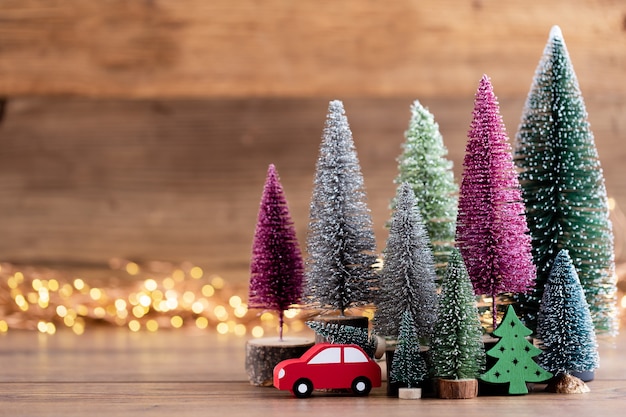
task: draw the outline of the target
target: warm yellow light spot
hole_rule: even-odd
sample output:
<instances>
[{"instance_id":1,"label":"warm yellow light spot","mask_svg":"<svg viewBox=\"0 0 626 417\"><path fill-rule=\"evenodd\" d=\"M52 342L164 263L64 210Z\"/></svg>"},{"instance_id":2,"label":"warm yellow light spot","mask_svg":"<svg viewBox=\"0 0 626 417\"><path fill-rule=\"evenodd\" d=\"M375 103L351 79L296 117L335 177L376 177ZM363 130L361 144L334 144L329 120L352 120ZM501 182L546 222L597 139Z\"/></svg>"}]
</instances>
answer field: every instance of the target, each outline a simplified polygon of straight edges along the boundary
<instances>
[{"instance_id":1,"label":"warm yellow light spot","mask_svg":"<svg viewBox=\"0 0 626 417\"><path fill-rule=\"evenodd\" d=\"M137 318L142 318L146 313L146 308L142 306L138 305L133 307L132 312L133 316Z\"/></svg>"},{"instance_id":2,"label":"warm yellow light spot","mask_svg":"<svg viewBox=\"0 0 626 417\"><path fill-rule=\"evenodd\" d=\"M69 298L73 293L73 287L69 284L65 284L60 288L59 293L60 296L64 298Z\"/></svg>"},{"instance_id":3,"label":"warm yellow light spot","mask_svg":"<svg viewBox=\"0 0 626 417\"><path fill-rule=\"evenodd\" d=\"M91 288L89 292L91 298L95 301L97 301L101 299L103 295L102 291L98 288Z\"/></svg>"},{"instance_id":4,"label":"warm yellow light spot","mask_svg":"<svg viewBox=\"0 0 626 417\"><path fill-rule=\"evenodd\" d=\"M18 283L18 284L23 282L24 281L24 277L23 273L18 271L18 272L15 273L14 276Z\"/></svg>"},{"instance_id":5,"label":"warm yellow light spot","mask_svg":"<svg viewBox=\"0 0 626 417\"><path fill-rule=\"evenodd\" d=\"M215 307L213 313L214 311L215 316L221 321L225 320L228 318L228 314L225 307L220 305Z\"/></svg>"},{"instance_id":6,"label":"warm yellow light spot","mask_svg":"<svg viewBox=\"0 0 626 417\"><path fill-rule=\"evenodd\" d=\"M88 312L88 310L87 306L83 305L78 305L76 309L77 314L80 316L87 316Z\"/></svg>"},{"instance_id":7,"label":"warm yellow light spot","mask_svg":"<svg viewBox=\"0 0 626 417\"><path fill-rule=\"evenodd\" d=\"M246 329L245 325L241 324L237 324L234 328L234 332L236 336L244 336L246 333Z\"/></svg>"},{"instance_id":8,"label":"warm yellow light spot","mask_svg":"<svg viewBox=\"0 0 626 417\"><path fill-rule=\"evenodd\" d=\"M608 199L608 207L610 211L614 210L616 206L616 200L614 198L610 197Z\"/></svg>"},{"instance_id":9,"label":"warm yellow light spot","mask_svg":"<svg viewBox=\"0 0 626 417\"><path fill-rule=\"evenodd\" d=\"M136 320L131 320L128 324L129 329L134 332L138 332L141 328L141 324Z\"/></svg>"},{"instance_id":10,"label":"warm yellow light spot","mask_svg":"<svg viewBox=\"0 0 626 417\"><path fill-rule=\"evenodd\" d=\"M206 297L210 297L214 295L215 291L214 287L212 285L208 284L207 284L202 287L202 294Z\"/></svg>"},{"instance_id":11,"label":"warm yellow light spot","mask_svg":"<svg viewBox=\"0 0 626 417\"><path fill-rule=\"evenodd\" d=\"M222 322L217 325L216 329L219 334L227 334L229 329L228 326L228 324Z\"/></svg>"},{"instance_id":12,"label":"warm yellow light spot","mask_svg":"<svg viewBox=\"0 0 626 417\"><path fill-rule=\"evenodd\" d=\"M106 316L106 312L105 308L104 308L100 306L94 308L94 315L98 318L103 318Z\"/></svg>"},{"instance_id":13,"label":"warm yellow light spot","mask_svg":"<svg viewBox=\"0 0 626 417\"><path fill-rule=\"evenodd\" d=\"M46 323L46 333L50 335L52 335L56 333L56 327L53 322L52 324L50 321L50 323Z\"/></svg>"},{"instance_id":14,"label":"warm yellow light spot","mask_svg":"<svg viewBox=\"0 0 626 417\"><path fill-rule=\"evenodd\" d=\"M0 333L5 333L7 332L9 328L7 322L4 320L0 320Z\"/></svg>"},{"instance_id":15,"label":"warm yellow light spot","mask_svg":"<svg viewBox=\"0 0 626 417\"><path fill-rule=\"evenodd\" d=\"M156 290L158 286L157 282L153 279L148 279L144 282L144 286L146 290L151 292Z\"/></svg>"},{"instance_id":16,"label":"warm yellow light spot","mask_svg":"<svg viewBox=\"0 0 626 417\"><path fill-rule=\"evenodd\" d=\"M130 262L126 265L125 269L128 274L133 276L137 275L140 271L139 265L134 262Z\"/></svg>"},{"instance_id":17,"label":"warm yellow light spot","mask_svg":"<svg viewBox=\"0 0 626 417\"><path fill-rule=\"evenodd\" d=\"M85 288L85 284L83 280L79 278L76 278L73 282L74 288L79 291L81 291Z\"/></svg>"},{"instance_id":18,"label":"warm yellow light spot","mask_svg":"<svg viewBox=\"0 0 626 417\"><path fill-rule=\"evenodd\" d=\"M242 298L236 295L234 295L229 298L229 305L233 308L235 308L242 304Z\"/></svg>"},{"instance_id":19,"label":"warm yellow light spot","mask_svg":"<svg viewBox=\"0 0 626 417\"><path fill-rule=\"evenodd\" d=\"M196 323L196 327L200 329L206 329L208 326L208 319L204 317L198 317L195 322Z\"/></svg>"},{"instance_id":20,"label":"warm yellow light spot","mask_svg":"<svg viewBox=\"0 0 626 417\"><path fill-rule=\"evenodd\" d=\"M284 317L290 319L296 317L299 312L299 310L297 309L289 309L284 312Z\"/></svg>"},{"instance_id":21,"label":"warm yellow light spot","mask_svg":"<svg viewBox=\"0 0 626 417\"><path fill-rule=\"evenodd\" d=\"M162 312L166 312L170 310L169 309L167 301L163 300L159 302L157 307L155 307L155 310Z\"/></svg>"},{"instance_id":22,"label":"warm yellow light spot","mask_svg":"<svg viewBox=\"0 0 626 417\"><path fill-rule=\"evenodd\" d=\"M177 315L175 316L173 316L170 321L173 328L178 328L182 327L183 323L183 318Z\"/></svg>"},{"instance_id":23,"label":"warm yellow light spot","mask_svg":"<svg viewBox=\"0 0 626 417\"><path fill-rule=\"evenodd\" d=\"M59 282L55 279L51 279L48 283L48 289L53 292L55 292L59 290Z\"/></svg>"},{"instance_id":24,"label":"warm yellow light spot","mask_svg":"<svg viewBox=\"0 0 626 417\"><path fill-rule=\"evenodd\" d=\"M153 319L146 321L146 329L150 332L155 332L158 330L159 326L157 321Z\"/></svg>"},{"instance_id":25,"label":"warm yellow light spot","mask_svg":"<svg viewBox=\"0 0 626 417\"><path fill-rule=\"evenodd\" d=\"M283 326L283 334L287 334L290 330L290 329L289 325L285 324Z\"/></svg>"},{"instance_id":26,"label":"warm yellow light spot","mask_svg":"<svg viewBox=\"0 0 626 417\"><path fill-rule=\"evenodd\" d=\"M184 280L185 276L184 270L178 269L172 273L172 277L175 281L180 282Z\"/></svg>"},{"instance_id":27,"label":"warm yellow light spot","mask_svg":"<svg viewBox=\"0 0 626 417\"><path fill-rule=\"evenodd\" d=\"M114 305L115 303L115 307L118 311L125 310L126 310L127 304L125 300L123 299L116 299Z\"/></svg>"},{"instance_id":28,"label":"warm yellow light spot","mask_svg":"<svg viewBox=\"0 0 626 417\"><path fill-rule=\"evenodd\" d=\"M153 291L151 295L152 299L155 301L159 301L163 299L164 297L164 296L163 292L157 289L158 290Z\"/></svg>"},{"instance_id":29,"label":"warm yellow light spot","mask_svg":"<svg viewBox=\"0 0 626 417\"><path fill-rule=\"evenodd\" d=\"M224 286L224 280L223 278L219 276L215 276L211 281L211 285L216 289L222 289Z\"/></svg>"},{"instance_id":30,"label":"warm yellow light spot","mask_svg":"<svg viewBox=\"0 0 626 417\"><path fill-rule=\"evenodd\" d=\"M128 311L126 310L118 310L117 313L116 312L118 318L124 320L128 317Z\"/></svg>"},{"instance_id":31,"label":"warm yellow light spot","mask_svg":"<svg viewBox=\"0 0 626 417\"><path fill-rule=\"evenodd\" d=\"M76 323L72 326L71 327L73 332L77 335L82 335L84 332L84 324L82 323Z\"/></svg>"},{"instance_id":32,"label":"warm yellow light spot","mask_svg":"<svg viewBox=\"0 0 626 417\"><path fill-rule=\"evenodd\" d=\"M32 282L32 287L35 291L39 291L40 288L42 288L42 284L41 280L37 279L34 279Z\"/></svg>"},{"instance_id":33,"label":"warm yellow light spot","mask_svg":"<svg viewBox=\"0 0 626 417\"><path fill-rule=\"evenodd\" d=\"M38 305L41 309L45 309L48 308L49 304L49 301L46 299L39 299L37 303Z\"/></svg>"},{"instance_id":34,"label":"warm yellow light spot","mask_svg":"<svg viewBox=\"0 0 626 417\"><path fill-rule=\"evenodd\" d=\"M66 307L62 305L58 305L56 308L56 313L59 317L63 318L67 316L67 309Z\"/></svg>"},{"instance_id":35,"label":"warm yellow light spot","mask_svg":"<svg viewBox=\"0 0 626 417\"><path fill-rule=\"evenodd\" d=\"M38 291L39 299L42 300L47 303L49 300L49 293L47 288L43 287L41 287Z\"/></svg>"},{"instance_id":36,"label":"warm yellow light spot","mask_svg":"<svg viewBox=\"0 0 626 417\"><path fill-rule=\"evenodd\" d=\"M202 302L198 301L197 301L192 304L191 309L193 313L198 314L202 313L204 310L204 306Z\"/></svg>"},{"instance_id":37,"label":"warm yellow light spot","mask_svg":"<svg viewBox=\"0 0 626 417\"><path fill-rule=\"evenodd\" d=\"M144 307L148 307L152 304L152 300L150 296L146 294L143 293L138 296L138 302L140 306Z\"/></svg>"},{"instance_id":38,"label":"warm yellow light spot","mask_svg":"<svg viewBox=\"0 0 626 417\"><path fill-rule=\"evenodd\" d=\"M47 326L45 322L43 321L39 321L37 325L37 327L38 331L42 333L46 333L47 329Z\"/></svg>"},{"instance_id":39,"label":"warm yellow light spot","mask_svg":"<svg viewBox=\"0 0 626 417\"><path fill-rule=\"evenodd\" d=\"M374 309L365 309L363 312L363 316L368 318L369 320L373 320L374 314Z\"/></svg>"},{"instance_id":40,"label":"warm yellow light spot","mask_svg":"<svg viewBox=\"0 0 626 417\"><path fill-rule=\"evenodd\" d=\"M33 292L29 292L26 296L27 300L30 304L36 304L38 301L38 293Z\"/></svg>"},{"instance_id":41,"label":"warm yellow light spot","mask_svg":"<svg viewBox=\"0 0 626 417\"><path fill-rule=\"evenodd\" d=\"M167 290L173 289L175 286L176 285L174 279L170 277L168 277L163 280L163 287Z\"/></svg>"},{"instance_id":42,"label":"warm yellow light spot","mask_svg":"<svg viewBox=\"0 0 626 417\"><path fill-rule=\"evenodd\" d=\"M7 281L7 284L9 288L14 289L18 287L18 281L12 276L13 277L9 277Z\"/></svg>"},{"instance_id":43,"label":"warm yellow light spot","mask_svg":"<svg viewBox=\"0 0 626 417\"><path fill-rule=\"evenodd\" d=\"M106 307L106 314L112 317L116 316L117 312L117 310L114 305L110 304L107 304Z\"/></svg>"},{"instance_id":44,"label":"warm yellow light spot","mask_svg":"<svg viewBox=\"0 0 626 417\"><path fill-rule=\"evenodd\" d=\"M291 327L294 332L300 332L304 330L304 323L301 321L295 321L291 323Z\"/></svg>"},{"instance_id":45,"label":"warm yellow light spot","mask_svg":"<svg viewBox=\"0 0 626 417\"><path fill-rule=\"evenodd\" d=\"M63 319L64 324L68 327L73 327L75 324L76 323L75 316L67 314Z\"/></svg>"},{"instance_id":46,"label":"warm yellow light spot","mask_svg":"<svg viewBox=\"0 0 626 417\"><path fill-rule=\"evenodd\" d=\"M195 294L191 291L185 291L182 297L184 303L188 305L190 305L194 302L195 298Z\"/></svg>"},{"instance_id":47,"label":"warm yellow light spot","mask_svg":"<svg viewBox=\"0 0 626 417\"><path fill-rule=\"evenodd\" d=\"M263 336L264 334L264 329L260 326L254 326L251 332L252 336L255 338L259 338Z\"/></svg>"},{"instance_id":48,"label":"warm yellow light spot","mask_svg":"<svg viewBox=\"0 0 626 417\"><path fill-rule=\"evenodd\" d=\"M15 302L22 311L28 311L29 307L29 305L27 301L23 295L22 294L18 294L15 298Z\"/></svg>"},{"instance_id":49,"label":"warm yellow light spot","mask_svg":"<svg viewBox=\"0 0 626 417\"><path fill-rule=\"evenodd\" d=\"M262 322L269 322L274 320L275 319L273 315L274 314L272 314L268 312L263 312L265 313L261 314L260 318Z\"/></svg>"},{"instance_id":50,"label":"warm yellow light spot","mask_svg":"<svg viewBox=\"0 0 626 417\"><path fill-rule=\"evenodd\" d=\"M241 318L245 316L246 315L248 310L246 305L245 304L241 304L243 305L240 305L234 309L234 314L237 318Z\"/></svg>"},{"instance_id":51,"label":"warm yellow light spot","mask_svg":"<svg viewBox=\"0 0 626 417\"><path fill-rule=\"evenodd\" d=\"M622 308L626 308L626 295L622 297L621 302L621 306Z\"/></svg>"},{"instance_id":52,"label":"warm yellow light spot","mask_svg":"<svg viewBox=\"0 0 626 417\"><path fill-rule=\"evenodd\" d=\"M190 271L190 276L195 279L199 279L202 278L203 274L204 274L202 268L195 266Z\"/></svg>"}]
</instances>

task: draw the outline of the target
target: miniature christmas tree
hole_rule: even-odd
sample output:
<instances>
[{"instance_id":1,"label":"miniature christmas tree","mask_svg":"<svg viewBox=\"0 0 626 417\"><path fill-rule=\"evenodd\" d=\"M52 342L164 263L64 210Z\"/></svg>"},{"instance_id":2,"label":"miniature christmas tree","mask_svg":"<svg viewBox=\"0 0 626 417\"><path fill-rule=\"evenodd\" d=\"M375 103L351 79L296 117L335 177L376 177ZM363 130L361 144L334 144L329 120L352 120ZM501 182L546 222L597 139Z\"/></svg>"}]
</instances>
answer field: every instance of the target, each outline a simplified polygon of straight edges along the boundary
<instances>
[{"instance_id":1,"label":"miniature christmas tree","mask_svg":"<svg viewBox=\"0 0 626 417\"><path fill-rule=\"evenodd\" d=\"M538 356L537 361L541 366L554 374L577 372L588 372L597 369L599 360L596 339L593 324L587 303L574 266L567 250L563 249L559 253L555 260L548 280L545 286L537 323L537 336L541 342L542 353Z\"/></svg>"},{"instance_id":2,"label":"miniature christmas tree","mask_svg":"<svg viewBox=\"0 0 626 417\"><path fill-rule=\"evenodd\" d=\"M405 384L409 388L415 388L427 377L427 367L423 357L420 355L419 340L415 323L409 310L406 310L402 315L397 347L393 359L390 375L391 382Z\"/></svg>"},{"instance_id":3,"label":"miniature christmas tree","mask_svg":"<svg viewBox=\"0 0 626 417\"><path fill-rule=\"evenodd\" d=\"M538 366L533 358L541 353L540 349L534 346L526 337L531 335L532 331L525 327L516 315L514 307L510 304L500 326L492 333L500 339L494 347L487 352L488 355L498 359L494 366L481 376L481 380L492 383L509 383L509 394L524 394L529 393L525 382L540 382L545 381L552 377L551 373Z\"/></svg>"},{"instance_id":4,"label":"miniature christmas tree","mask_svg":"<svg viewBox=\"0 0 626 417\"><path fill-rule=\"evenodd\" d=\"M373 228L369 209L366 204L363 180L351 132L341 101L335 100L330 102L316 169L313 194L310 206L309 233L307 243L308 253L306 279L306 293L310 303L321 308L331 308L337 310L343 315L346 309L373 301L372 290L375 285L375 275L372 266L376 262Z\"/></svg>"},{"instance_id":5,"label":"miniature christmas tree","mask_svg":"<svg viewBox=\"0 0 626 417\"><path fill-rule=\"evenodd\" d=\"M396 200L396 209L391 218L389 234L385 251L384 265L380 275L378 296L375 302L377 309L374 319L374 329L378 335L394 338L398 336L400 322L405 311L410 311L420 337L426 343L432 334L436 318L437 307L434 263L427 234L420 215L411 186L404 182L398 189Z\"/></svg>"},{"instance_id":6,"label":"miniature christmas tree","mask_svg":"<svg viewBox=\"0 0 626 417\"><path fill-rule=\"evenodd\" d=\"M472 285L460 254L455 248L450 257L446 274L442 283L442 290L439 301L438 317L431 345L431 355L435 376L446 379L476 379L484 371L485 361L485 354L482 339L482 327L479 319Z\"/></svg>"},{"instance_id":7,"label":"miniature christmas tree","mask_svg":"<svg viewBox=\"0 0 626 417\"><path fill-rule=\"evenodd\" d=\"M259 210L258 219L254 237L251 266L251 275L249 287L249 308L261 308L278 312L279 318L279 338L283 338L283 329L284 313L291 305L299 302L302 297L304 266L294 227L289 211L280 180L274 165L270 165L268 171Z\"/></svg>"},{"instance_id":8,"label":"miniature christmas tree","mask_svg":"<svg viewBox=\"0 0 626 417\"><path fill-rule=\"evenodd\" d=\"M443 278L449 255L454 243L458 198L458 187L454 180L451 161L446 158L448 152L443 143L443 139L433 115L416 100L411 107L411 116L408 129L405 133L405 142L402 146L403 152L398 158L398 168L399 174L395 181L399 185L405 182L411 185L416 197L417 203L432 245L437 275L439 279ZM391 206L395 208L395 200Z\"/></svg>"},{"instance_id":9,"label":"miniature christmas tree","mask_svg":"<svg viewBox=\"0 0 626 417\"><path fill-rule=\"evenodd\" d=\"M493 327L497 326L496 296L505 292L526 292L532 287L535 277L535 268L532 262L530 239L525 219L520 187L511 154L511 150L499 110L499 106L489 79L485 74L481 80L476 95L472 121L468 136L462 181L460 191L456 238L476 294L486 294L492 297Z\"/></svg>"},{"instance_id":10,"label":"miniature christmas tree","mask_svg":"<svg viewBox=\"0 0 626 417\"><path fill-rule=\"evenodd\" d=\"M340 344L355 344L361 347L370 357L374 357L376 349L377 343L376 339L369 336L367 328L358 327L329 322L310 321L306 323L313 331L326 339L329 343Z\"/></svg>"},{"instance_id":11,"label":"miniature christmas tree","mask_svg":"<svg viewBox=\"0 0 626 417\"><path fill-rule=\"evenodd\" d=\"M587 114L576 76L560 29L554 26L536 71L516 138L515 160L520 170L520 182L523 188L527 219L532 241L534 261L537 267L537 280L534 292L519 297L522 317L530 329L535 329L539 305L554 259L561 249L568 248L574 265L578 272L597 332L613 334L617 332L616 305L616 284L612 227L609 217L608 202L603 175L594 140L587 118Z\"/></svg>"}]
</instances>

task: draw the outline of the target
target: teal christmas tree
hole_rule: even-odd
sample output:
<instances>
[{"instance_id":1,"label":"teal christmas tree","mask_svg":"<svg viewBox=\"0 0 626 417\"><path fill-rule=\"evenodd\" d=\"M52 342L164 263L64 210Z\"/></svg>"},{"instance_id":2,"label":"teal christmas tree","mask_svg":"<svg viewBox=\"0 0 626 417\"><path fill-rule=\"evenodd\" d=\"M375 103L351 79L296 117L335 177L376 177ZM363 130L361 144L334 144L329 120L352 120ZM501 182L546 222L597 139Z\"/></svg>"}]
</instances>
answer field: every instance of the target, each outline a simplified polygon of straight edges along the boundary
<instances>
[{"instance_id":1,"label":"teal christmas tree","mask_svg":"<svg viewBox=\"0 0 626 417\"><path fill-rule=\"evenodd\" d=\"M419 212L411 186L404 182L398 189L396 200L397 204L390 223L389 235L384 253L384 265L379 278L379 288L375 303L377 309L374 318L374 329L377 334L384 337L395 338L399 335L399 325L406 310L410 311L420 336L426 344L432 333L436 318L437 303L436 294L436 277L433 258L428 237Z\"/></svg>"},{"instance_id":2,"label":"teal christmas tree","mask_svg":"<svg viewBox=\"0 0 626 417\"><path fill-rule=\"evenodd\" d=\"M377 345L376 339L369 336L367 328L339 324L339 323L315 321L310 321L305 323L317 334L325 338L329 343L340 344L355 344L361 347L370 357L374 357Z\"/></svg>"},{"instance_id":3,"label":"teal christmas tree","mask_svg":"<svg viewBox=\"0 0 626 417\"><path fill-rule=\"evenodd\" d=\"M426 229L431 243L438 279L443 277L450 252L454 244L458 197L458 185L454 182L453 165L452 161L446 158L448 151L445 146L437 124L432 114L416 100L411 107L411 115L408 128L405 134L405 141L402 145L403 150L398 159L398 175L394 182L399 185L406 182L412 187ZM395 207L395 199L391 206Z\"/></svg>"},{"instance_id":4,"label":"teal christmas tree","mask_svg":"<svg viewBox=\"0 0 626 417\"><path fill-rule=\"evenodd\" d=\"M528 224L532 241L533 257L537 270L535 291L519 296L520 313L526 325L535 330L540 301L554 260L561 249L567 248L581 281L597 332L613 334L617 332L616 284L612 227L609 217L608 202L603 174L580 88L560 29L555 26L552 30L534 77L517 134L514 158L520 172L519 179L522 186Z\"/></svg>"},{"instance_id":5,"label":"teal christmas tree","mask_svg":"<svg viewBox=\"0 0 626 417\"><path fill-rule=\"evenodd\" d=\"M499 359L480 379L486 382L495 383L509 383L509 394L524 394L529 393L525 382L543 382L554 376L539 366L533 358L541 353L540 349L534 346L526 337L533 333L524 326L517 316L513 306L509 305L505 316L500 324L493 334L500 338L496 345L487 352L488 356Z\"/></svg>"},{"instance_id":6,"label":"teal christmas tree","mask_svg":"<svg viewBox=\"0 0 626 417\"><path fill-rule=\"evenodd\" d=\"M599 358L595 333L588 306L577 274L567 250L563 249L559 253L553 264L552 269L545 287L539 313L537 327L537 337L541 342L542 353L538 356L537 361L541 366L554 374L590 372L598 368Z\"/></svg>"},{"instance_id":7,"label":"teal christmas tree","mask_svg":"<svg viewBox=\"0 0 626 417\"><path fill-rule=\"evenodd\" d=\"M434 376L445 379L477 379L484 370L485 362L485 353L482 341L482 328L478 315L473 288L461 256L458 250L453 249L443 281L439 303L438 316L431 344L431 354Z\"/></svg>"},{"instance_id":8,"label":"teal christmas tree","mask_svg":"<svg viewBox=\"0 0 626 417\"><path fill-rule=\"evenodd\" d=\"M305 290L306 301L313 307L337 310L342 316L347 309L373 302L373 290L376 286L376 277L372 265L376 262L374 233L370 212L366 204L364 183L351 132L342 102L338 100L330 101L315 173L313 194L310 205L309 233L307 239L306 279Z\"/></svg>"},{"instance_id":9,"label":"teal christmas tree","mask_svg":"<svg viewBox=\"0 0 626 417\"><path fill-rule=\"evenodd\" d=\"M393 358L390 375L390 379L392 383L398 383L405 385L409 388L416 388L428 375L426 362L420 353L419 343L419 339L414 321L410 312L408 310L403 313L400 325L400 331L397 346Z\"/></svg>"}]
</instances>

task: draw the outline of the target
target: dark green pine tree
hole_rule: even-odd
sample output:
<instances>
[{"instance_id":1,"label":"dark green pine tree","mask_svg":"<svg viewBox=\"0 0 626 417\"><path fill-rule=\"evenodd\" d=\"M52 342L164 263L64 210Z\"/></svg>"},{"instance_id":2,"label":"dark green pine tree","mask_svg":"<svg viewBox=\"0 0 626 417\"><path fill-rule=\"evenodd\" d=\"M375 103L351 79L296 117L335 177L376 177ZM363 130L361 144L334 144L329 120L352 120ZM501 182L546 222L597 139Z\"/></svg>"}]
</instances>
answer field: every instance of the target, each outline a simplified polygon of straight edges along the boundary
<instances>
[{"instance_id":1,"label":"dark green pine tree","mask_svg":"<svg viewBox=\"0 0 626 417\"><path fill-rule=\"evenodd\" d=\"M537 331L537 337L541 342L542 353L538 356L537 361L541 366L554 374L577 372L587 372L595 370L598 366L599 360L595 333L588 306L577 274L567 250L563 249L558 254L545 287L538 318Z\"/></svg>"},{"instance_id":2,"label":"dark green pine tree","mask_svg":"<svg viewBox=\"0 0 626 417\"><path fill-rule=\"evenodd\" d=\"M307 249L305 294L309 305L319 308L337 310L342 316L347 309L373 302L373 290L376 286L376 276L372 265L376 262L374 233L370 212L367 206L363 179L351 132L342 102L336 100L330 102L316 169L312 199L310 205L309 233L307 239Z\"/></svg>"},{"instance_id":3,"label":"dark green pine tree","mask_svg":"<svg viewBox=\"0 0 626 417\"><path fill-rule=\"evenodd\" d=\"M519 178L523 189L528 225L532 239L534 261L537 267L537 279L534 292L519 296L520 312L527 326L535 331L539 305L554 259L561 249L568 248L574 265L578 272L597 332L614 334L617 330L616 284L612 227L609 217L608 203L603 174L579 85L560 29L555 26L552 30L532 83L516 138L515 160L520 172Z\"/></svg>"},{"instance_id":4,"label":"dark green pine tree","mask_svg":"<svg viewBox=\"0 0 626 417\"><path fill-rule=\"evenodd\" d=\"M367 328L358 327L346 325L342 325L338 323L315 321L310 321L305 323L317 334L325 338L329 343L338 344L354 344L360 346L370 357L374 357L377 345L376 339L369 336Z\"/></svg>"},{"instance_id":5,"label":"dark green pine tree","mask_svg":"<svg viewBox=\"0 0 626 417\"><path fill-rule=\"evenodd\" d=\"M419 343L419 339L414 321L410 312L408 310L403 313L400 325L400 331L397 346L393 357L390 374L390 379L392 383L398 383L405 385L409 388L415 388L427 377L427 366L424 359L420 353Z\"/></svg>"},{"instance_id":6,"label":"dark green pine tree","mask_svg":"<svg viewBox=\"0 0 626 417\"><path fill-rule=\"evenodd\" d=\"M484 370L485 362L485 353L482 338L482 328L479 318L473 287L459 251L454 248L449 259L447 270L442 283L442 289L439 301L438 316L431 344L431 354L434 376L445 379L477 379Z\"/></svg>"},{"instance_id":7,"label":"dark green pine tree","mask_svg":"<svg viewBox=\"0 0 626 417\"><path fill-rule=\"evenodd\" d=\"M551 378L552 374L539 366L532 358L542 353L540 349L535 346L525 338L533 333L524 326L517 316L513 306L509 305L505 316L493 334L500 338L496 345L487 352L488 355L499 360L484 374L479 378L484 381L492 383L509 383L509 394L528 394L526 382L542 382Z\"/></svg>"},{"instance_id":8,"label":"dark green pine tree","mask_svg":"<svg viewBox=\"0 0 626 417\"><path fill-rule=\"evenodd\" d=\"M398 175L394 182L399 185L405 182L411 186L416 197L417 205L419 209L433 249L433 253L438 279L443 278L451 249L454 245L458 198L458 186L454 180L453 165L452 161L446 158L448 151L444 144L437 124L432 114L416 100L411 107L411 116L402 147L403 151L398 158ZM395 199L392 203L392 208L395 208Z\"/></svg>"},{"instance_id":9,"label":"dark green pine tree","mask_svg":"<svg viewBox=\"0 0 626 417\"><path fill-rule=\"evenodd\" d=\"M375 303L377 309L373 319L374 330L381 337L398 338L400 322L405 311L409 310L416 325L417 331L423 342L428 345L437 316L436 277L433 258L429 240L420 215L411 186L404 182L398 189L396 200L397 204L390 223L389 235L384 253L384 263L379 279L379 288Z\"/></svg>"}]
</instances>

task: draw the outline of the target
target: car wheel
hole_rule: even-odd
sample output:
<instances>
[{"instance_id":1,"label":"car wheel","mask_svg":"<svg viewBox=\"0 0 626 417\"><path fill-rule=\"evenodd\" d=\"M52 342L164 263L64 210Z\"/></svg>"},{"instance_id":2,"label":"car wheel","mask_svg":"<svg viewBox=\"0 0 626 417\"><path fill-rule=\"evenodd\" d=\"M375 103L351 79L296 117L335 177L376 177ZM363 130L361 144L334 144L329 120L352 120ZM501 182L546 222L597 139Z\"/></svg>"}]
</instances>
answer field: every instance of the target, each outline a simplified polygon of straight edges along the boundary
<instances>
[{"instance_id":1,"label":"car wheel","mask_svg":"<svg viewBox=\"0 0 626 417\"><path fill-rule=\"evenodd\" d=\"M368 395L371 390L372 386L371 382L368 378L364 377L359 377L354 379L351 386L353 393L358 396L364 396Z\"/></svg>"},{"instance_id":2,"label":"car wheel","mask_svg":"<svg viewBox=\"0 0 626 417\"><path fill-rule=\"evenodd\" d=\"M310 380L305 378L301 378L294 383L293 388L293 394L298 398L307 398L312 394L313 390L313 385Z\"/></svg>"}]
</instances>

